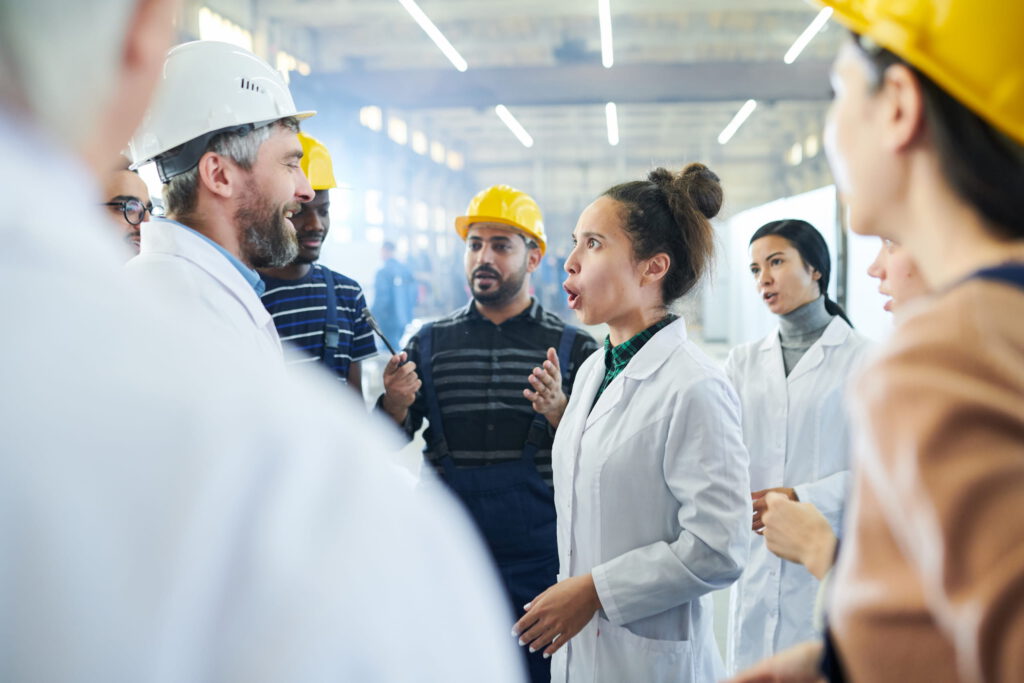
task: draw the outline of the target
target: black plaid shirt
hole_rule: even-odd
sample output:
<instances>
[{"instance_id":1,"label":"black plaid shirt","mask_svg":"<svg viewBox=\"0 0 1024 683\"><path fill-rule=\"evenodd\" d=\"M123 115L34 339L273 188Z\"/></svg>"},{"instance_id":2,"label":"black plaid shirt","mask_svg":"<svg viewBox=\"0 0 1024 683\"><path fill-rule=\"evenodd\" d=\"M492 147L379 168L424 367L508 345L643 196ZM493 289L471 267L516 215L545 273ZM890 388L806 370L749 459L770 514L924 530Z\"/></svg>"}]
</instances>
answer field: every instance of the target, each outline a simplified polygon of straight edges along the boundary
<instances>
[{"instance_id":1,"label":"black plaid shirt","mask_svg":"<svg viewBox=\"0 0 1024 683\"><path fill-rule=\"evenodd\" d=\"M527 310L497 326L476 310L474 302L433 323L433 377L442 415L447 443L456 467L473 467L513 460L519 457L526 442L533 414L531 403L523 396L523 390L530 387L527 379L533 368L542 365L549 347L557 348L565 323L555 315L547 312L534 299ZM563 390L568 397L578 368L599 346L582 330L575 338L570 358L569 381L563 383ZM535 461L542 476L551 484L551 452L554 430L549 426L540 442ZM410 409L404 428L410 437L420 428L428 411L422 389ZM418 333L410 341L406 349L410 360L420 366L423 361L420 356L421 341ZM440 455L431 450L432 430L429 425L424 435L428 445L424 455L438 468Z\"/></svg>"}]
</instances>

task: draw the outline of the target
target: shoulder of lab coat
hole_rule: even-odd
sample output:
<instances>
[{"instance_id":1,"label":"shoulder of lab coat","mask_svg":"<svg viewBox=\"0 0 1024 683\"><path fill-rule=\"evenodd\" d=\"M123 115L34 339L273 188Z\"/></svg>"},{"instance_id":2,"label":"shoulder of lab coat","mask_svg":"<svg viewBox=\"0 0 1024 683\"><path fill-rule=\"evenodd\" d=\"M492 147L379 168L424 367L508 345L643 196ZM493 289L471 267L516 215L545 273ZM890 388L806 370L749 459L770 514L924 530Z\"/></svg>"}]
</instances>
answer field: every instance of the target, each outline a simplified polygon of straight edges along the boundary
<instances>
[{"instance_id":1,"label":"shoulder of lab coat","mask_svg":"<svg viewBox=\"0 0 1024 683\"><path fill-rule=\"evenodd\" d=\"M178 325L150 295L124 286L122 244L101 208L94 181L80 165L0 114L0 195L9 209L0 219L0 270L8 276L6 313L32 333L3 335L4 385L18 389L0 393L0 557L5 609L0 612L0 678L11 680L185 681L189 680L302 681L520 681L521 664L507 630L513 616L472 524L450 496L413 491L396 477L381 442L388 432L329 378L294 378L255 367L245 352L226 357L211 352L208 329ZM53 230L52 218L23 199L42 187L52 190L75 221L75 230Z\"/></svg>"},{"instance_id":2,"label":"shoulder of lab coat","mask_svg":"<svg viewBox=\"0 0 1024 683\"><path fill-rule=\"evenodd\" d=\"M595 567L591 572L605 612L610 622L621 625L677 606L732 583L741 573L748 550L749 485L747 456L740 427L738 398L719 367L686 339L685 324L681 319L652 337L622 373L630 381L650 382L643 395L663 406L669 424L662 469L666 488L679 504L677 516L681 530L677 538L636 548Z\"/></svg>"},{"instance_id":3,"label":"shoulder of lab coat","mask_svg":"<svg viewBox=\"0 0 1024 683\"><path fill-rule=\"evenodd\" d=\"M219 251L200 237L168 221L156 219L143 224L140 254L125 265L125 276L135 284L149 290L155 300L162 303L175 302L186 315L180 319L217 328L231 328L235 334L225 339L229 344L236 344L242 339L255 345L276 361L281 357L281 346L272 318L251 285Z\"/></svg>"}]
</instances>

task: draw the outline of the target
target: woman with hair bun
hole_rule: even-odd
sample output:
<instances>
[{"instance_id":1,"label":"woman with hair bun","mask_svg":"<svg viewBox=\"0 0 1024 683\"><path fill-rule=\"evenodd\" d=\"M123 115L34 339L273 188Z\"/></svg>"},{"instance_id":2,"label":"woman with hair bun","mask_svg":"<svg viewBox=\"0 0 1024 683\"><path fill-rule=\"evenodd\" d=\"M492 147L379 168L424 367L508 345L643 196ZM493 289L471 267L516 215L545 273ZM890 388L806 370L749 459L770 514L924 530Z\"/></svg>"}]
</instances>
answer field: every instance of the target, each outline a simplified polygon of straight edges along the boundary
<instances>
[{"instance_id":1,"label":"woman with hair bun","mask_svg":"<svg viewBox=\"0 0 1024 683\"><path fill-rule=\"evenodd\" d=\"M581 367L552 449L560 563L559 582L533 599L513 631L523 645L551 654L553 682L706 681L719 679L724 670L713 635L710 592L728 586L740 574L747 555L748 465L740 427L738 398L723 372L687 338L685 322L668 308L697 285L713 257L714 233L710 222L723 204L719 178L702 164L691 164L677 175L659 167L644 180L613 186L583 211L573 234L574 247L566 262L568 303L585 325L607 323L609 331L602 351L595 352Z\"/></svg>"},{"instance_id":2,"label":"woman with hair bun","mask_svg":"<svg viewBox=\"0 0 1024 683\"><path fill-rule=\"evenodd\" d=\"M751 495L753 514L750 534L750 559L742 577L732 588L726 658L730 671L742 669L781 649L815 636L813 615L818 582L802 565L787 563L769 551L762 537L767 492L778 492L795 501L812 503L826 518L839 536L849 481L850 436L844 398L849 377L870 345L853 328L841 307L827 296L832 265L826 243L820 232L804 220L788 219L770 222L758 229L750 240L750 268L758 292L768 309L778 317L779 327L762 340L737 347L729 355L725 369L742 401L744 441L750 456Z\"/></svg>"}]
</instances>

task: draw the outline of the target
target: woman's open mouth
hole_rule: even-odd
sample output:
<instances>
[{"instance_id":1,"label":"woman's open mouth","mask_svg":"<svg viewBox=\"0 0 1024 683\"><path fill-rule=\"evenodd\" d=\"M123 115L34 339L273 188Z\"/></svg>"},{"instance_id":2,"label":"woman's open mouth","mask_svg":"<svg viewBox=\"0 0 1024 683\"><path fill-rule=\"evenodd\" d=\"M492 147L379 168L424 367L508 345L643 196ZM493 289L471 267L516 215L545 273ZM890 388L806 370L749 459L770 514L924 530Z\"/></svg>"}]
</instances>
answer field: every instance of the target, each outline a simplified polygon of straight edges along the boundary
<instances>
[{"instance_id":1,"label":"woman's open mouth","mask_svg":"<svg viewBox=\"0 0 1024 683\"><path fill-rule=\"evenodd\" d=\"M577 310L579 306L580 294L576 291L565 285L563 285L563 290L567 293L568 299L568 305L571 310Z\"/></svg>"}]
</instances>

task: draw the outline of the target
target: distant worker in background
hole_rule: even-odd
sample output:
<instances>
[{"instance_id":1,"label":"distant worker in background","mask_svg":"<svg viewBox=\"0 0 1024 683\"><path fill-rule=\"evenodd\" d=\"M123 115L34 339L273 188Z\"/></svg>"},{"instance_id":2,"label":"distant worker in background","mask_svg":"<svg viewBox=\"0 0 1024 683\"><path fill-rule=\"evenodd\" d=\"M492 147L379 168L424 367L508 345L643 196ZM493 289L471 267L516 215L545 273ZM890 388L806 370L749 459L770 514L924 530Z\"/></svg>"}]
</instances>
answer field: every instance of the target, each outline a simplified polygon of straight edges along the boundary
<instances>
[{"instance_id":1,"label":"distant worker in background","mask_svg":"<svg viewBox=\"0 0 1024 683\"><path fill-rule=\"evenodd\" d=\"M741 400L744 442L749 452L752 508L749 563L730 594L730 620L727 645L727 666L731 672L740 671L770 654L815 636L813 612L819 583L802 567L787 563L769 552L761 536L766 493L775 491L795 501L812 503L829 521L836 533L840 532L849 485L850 430L845 398L849 378L870 348L868 341L853 329L844 310L827 295L832 269L828 247L821 233L810 223L797 219L782 219L766 223L755 232L749 242L749 268L759 297L778 320L778 327L761 340L741 345L731 350L724 367Z\"/></svg>"},{"instance_id":2,"label":"distant worker in background","mask_svg":"<svg viewBox=\"0 0 1024 683\"><path fill-rule=\"evenodd\" d=\"M466 506L487 541L503 577L511 604L518 617L527 601L555 582L558 569L551 463L551 447L575 375L582 362L599 347L591 337L544 310L530 294L530 276L537 269L547 244L540 209L529 195L506 185L496 185L479 192L470 202L465 215L456 219L456 232L466 241L465 272L473 297L467 306L421 328L402 353L391 358L384 371L385 393L377 403L412 437L427 418L425 457ZM539 651L527 656L533 683L550 682L550 664Z\"/></svg>"},{"instance_id":3,"label":"distant worker in background","mask_svg":"<svg viewBox=\"0 0 1024 683\"><path fill-rule=\"evenodd\" d=\"M427 681L518 683L522 669L509 634L507 602L469 521L450 497L411 488L387 461L387 429L352 410L355 401L322 377L272 372L245 346L224 355L218 325L192 325L188 309L124 283L123 251L113 238L101 188L118 155L141 120L161 73L181 4L173 0L90 2L0 0L0 197L6 209L0 217L0 271L7 315L19 323L1 337L0 420L0 680L53 682L294 681L301 683ZM42 189L60 199L59 212L74 217L74 230L55 229L52 207L35 200ZM204 263L221 255L195 250Z\"/></svg>"},{"instance_id":4,"label":"distant worker in background","mask_svg":"<svg viewBox=\"0 0 1024 683\"><path fill-rule=\"evenodd\" d=\"M412 320L418 293L418 286L411 270L396 258L396 248L394 242L386 241L382 244L381 255L384 264L377 272L375 277L373 315L377 320L386 338L396 347L400 345L407 326Z\"/></svg>"},{"instance_id":5,"label":"distant worker in background","mask_svg":"<svg viewBox=\"0 0 1024 683\"><path fill-rule=\"evenodd\" d=\"M291 217L315 196L299 164L304 152L298 139L299 121L315 112L298 112L280 73L245 49L214 41L195 41L175 47L168 55L161 83L149 113L128 147L135 167L154 161L164 188L166 216L154 219L143 235L140 254L126 266L132 279L186 303L193 317L186 324L219 329L229 353L240 347L258 350L268 362L282 364L281 345L274 322L259 298L265 287L255 267L280 267L291 263L299 251Z\"/></svg>"},{"instance_id":6,"label":"distant worker in background","mask_svg":"<svg viewBox=\"0 0 1024 683\"><path fill-rule=\"evenodd\" d=\"M361 314L366 305L361 286L356 281L317 263L322 247L330 228L330 190L336 186L331 158L325 146L315 138L300 132L298 136L303 150L301 167L315 193L315 197L290 218L296 229L299 253L291 263L283 267L259 269L266 289L261 298L275 325L286 350L286 363L322 363L339 380L362 396L361 361L377 355L372 332Z\"/></svg>"},{"instance_id":7,"label":"distant worker in background","mask_svg":"<svg viewBox=\"0 0 1024 683\"><path fill-rule=\"evenodd\" d=\"M129 170L129 161L119 156L119 161L103 179L104 204L114 221L123 231L122 238L126 245L129 258L139 253L141 223L148 222L154 208L146 185L137 172Z\"/></svg>"}]
</instances>

